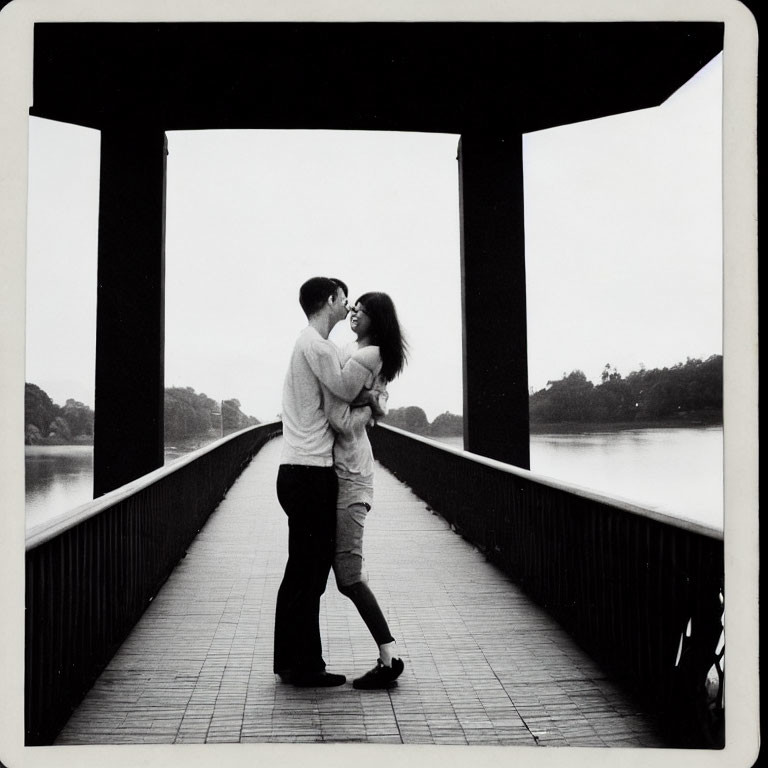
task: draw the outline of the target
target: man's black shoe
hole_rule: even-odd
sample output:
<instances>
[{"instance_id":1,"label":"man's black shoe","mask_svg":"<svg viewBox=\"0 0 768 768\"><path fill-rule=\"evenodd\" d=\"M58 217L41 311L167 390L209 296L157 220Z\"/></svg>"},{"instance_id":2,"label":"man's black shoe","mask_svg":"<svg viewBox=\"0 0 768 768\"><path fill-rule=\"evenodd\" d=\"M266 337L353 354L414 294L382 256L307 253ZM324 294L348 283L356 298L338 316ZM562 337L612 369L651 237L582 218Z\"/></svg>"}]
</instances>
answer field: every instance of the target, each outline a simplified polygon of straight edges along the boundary
<instances>
[{"instance_id":1,"label":"man's black shoe","mask_svg":"<svg viewBox=\"0 0 768 768\"><path fill-rule=\"evenodd\" d=\"M346 676L339 674L329 673L324 671L307 674L293 674L290 678L290 683L298 687L333 687L343 685L346 681Z\"/></svg>"},{"instance_id":2,"label":"man's black shoe","mask_svg":"<svg viewBox=\"0 0 768 768\"><path fill-rule=\"evenodd\" d=\"M364 675L358 678L353 681L353 688L363 690L385 689L393 687L397 685L396 679L401 675L404 669L404 662L398 658L393 658L391 667L384 665L381 659L377 660L377 665L371 670Z\"/></svg>"}]
</instances>

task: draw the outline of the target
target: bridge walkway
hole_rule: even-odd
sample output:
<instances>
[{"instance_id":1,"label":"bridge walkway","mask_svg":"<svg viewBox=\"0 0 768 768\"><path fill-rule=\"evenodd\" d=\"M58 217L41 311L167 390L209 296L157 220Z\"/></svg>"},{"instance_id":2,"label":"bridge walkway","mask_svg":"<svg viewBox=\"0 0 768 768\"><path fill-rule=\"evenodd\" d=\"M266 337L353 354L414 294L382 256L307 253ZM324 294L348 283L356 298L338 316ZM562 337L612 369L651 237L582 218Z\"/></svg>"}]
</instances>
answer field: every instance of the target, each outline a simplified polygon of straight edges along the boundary
<instances>
[{"instance_id":1,"label":"bridge walkway","mask_svg":"<svg viewBox=\"0 0 768 768\"><path fill-rule=\"evenodd\" d=\"M272 637L275 601L287 554L287 523L273 490L281 439L270 441L250 464L190 547L188 552L60 734L56 744L327 742L499 745L664 747L651 717L640 710L541 608L530 601L513 583L384 468L377 464L375 505L366 528L366 558L370 582L388 618L407 666L398 686L390 691L360 692L347 685L333 689L299 689L281 683L272 673ZM378 652L352 604L337 592L331 576L320 616L328 669L355 677L373 666Z\"/></svg>"}]
</instances>

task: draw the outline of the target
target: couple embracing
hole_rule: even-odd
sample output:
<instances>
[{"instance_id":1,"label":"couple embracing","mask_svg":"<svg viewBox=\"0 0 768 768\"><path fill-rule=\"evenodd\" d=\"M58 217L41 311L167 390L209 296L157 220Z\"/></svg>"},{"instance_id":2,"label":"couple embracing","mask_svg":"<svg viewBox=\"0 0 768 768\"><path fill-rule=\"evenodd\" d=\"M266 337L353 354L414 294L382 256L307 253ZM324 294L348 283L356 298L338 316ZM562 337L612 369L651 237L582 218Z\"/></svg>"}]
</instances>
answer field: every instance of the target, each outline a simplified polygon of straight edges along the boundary
<instances>
[{"instance_id":1,"label":"couple embracing","mask_svg":"<svg viewBox=\"0 0 768 768\"><path fill-rule=\"evenodd\" d=\"M352 600L378 646L379 657L375 667L352 683L357 689L379 689L394 686L404 667L388 624L368 583L364 568L362 542L365 518L373 499L373 459L366 426L386 413L386 384L401 372L406 362L406 347L392 300L385 293L366 293L350 308L347 285L335 278L315 277L302 284L298 300L308 320L293 349L283 388L282 414L284 443L277 480L277 497L287 516L289 528L288 561L278 594L275 620L274 671L282 681L300 687L329 687L345 684L346 676L325 671L319 625L319 607L331 568L340 592ZM327 338L334 326L351 312L351 327L358 341L343 351Z\"/></svg>"}]
</instances>

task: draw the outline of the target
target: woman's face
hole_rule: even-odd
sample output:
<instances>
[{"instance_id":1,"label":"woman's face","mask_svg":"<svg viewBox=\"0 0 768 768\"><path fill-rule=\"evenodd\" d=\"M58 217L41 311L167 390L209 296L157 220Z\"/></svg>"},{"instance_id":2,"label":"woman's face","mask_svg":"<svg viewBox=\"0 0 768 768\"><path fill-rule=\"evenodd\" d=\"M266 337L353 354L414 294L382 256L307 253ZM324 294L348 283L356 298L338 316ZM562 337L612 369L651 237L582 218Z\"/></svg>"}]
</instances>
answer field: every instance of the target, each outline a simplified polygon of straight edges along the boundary
<instances>
[{"instance_id":1,"label":"woman's face","mask_svg":"<svg viewBox=\"0 0 768 768\"><path fill-rule=\"evenodd\" d=\"M364 306L359 302L352 308L350 322L351 329L358 337L365 336L369 333L371 324L370 318L366 312Z\"/></svg>"}]
</instances>

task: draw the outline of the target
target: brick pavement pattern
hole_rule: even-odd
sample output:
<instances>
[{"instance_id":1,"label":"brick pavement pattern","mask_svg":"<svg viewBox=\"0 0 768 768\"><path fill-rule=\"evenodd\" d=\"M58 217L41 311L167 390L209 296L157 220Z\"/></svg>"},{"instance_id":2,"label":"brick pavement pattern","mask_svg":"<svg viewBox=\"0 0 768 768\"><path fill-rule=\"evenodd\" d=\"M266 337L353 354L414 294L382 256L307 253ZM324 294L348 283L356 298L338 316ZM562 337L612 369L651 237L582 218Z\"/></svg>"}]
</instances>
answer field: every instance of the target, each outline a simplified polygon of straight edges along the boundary
<instances>
[{"instance_id":1,"label":"brick pavement pattern","mask_svg":"<svg viewBox=\"0 0 768 768\"><path fill-rule=\"evenodd\" d=\"M377 463L375 501L366 526L365 555L371 585L387 617L407 667L397 687L388 691L355 691L349 682L376 664L377 648L351 603L337 592L332 575L323 601L321 624L327 669L348 675L347 685L331 689L296 688L281 683L271 671L275 600L287 557L287 520L276 499L275 482L281 439L269 442L249 465L206 524L147 611L60 734L56 744L339 742L481 745L664 747L651 718L640 710L542 609L530 601L513 583L400 482Z\"/></svg>"}]
</instances>

